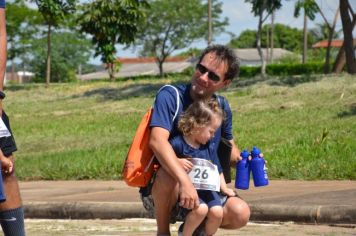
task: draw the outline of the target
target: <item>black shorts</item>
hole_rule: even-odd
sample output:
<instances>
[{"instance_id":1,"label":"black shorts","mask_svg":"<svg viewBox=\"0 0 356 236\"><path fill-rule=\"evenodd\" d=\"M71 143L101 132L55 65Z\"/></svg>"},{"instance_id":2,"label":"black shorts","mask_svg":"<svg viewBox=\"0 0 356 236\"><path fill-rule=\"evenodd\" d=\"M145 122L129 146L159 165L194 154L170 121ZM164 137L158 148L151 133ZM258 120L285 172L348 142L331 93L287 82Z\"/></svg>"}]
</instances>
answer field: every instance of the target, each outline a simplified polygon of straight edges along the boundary
<instances>
[{"instance_id":1,"label":"black shorts","mask_svg":"<svg viewBox=\"0 0 356 236\"><path fill-rule=\"evenodd\" d=\"M5 111L2 111L2 119L4 123L8 129L11 134L11 136L7 137L1 137L0 140L0 148L4 155L7 157L11 156L13 152L17 151L16 143L11 130L8 116L6 115Z\"/></svg>"}]
</instances>

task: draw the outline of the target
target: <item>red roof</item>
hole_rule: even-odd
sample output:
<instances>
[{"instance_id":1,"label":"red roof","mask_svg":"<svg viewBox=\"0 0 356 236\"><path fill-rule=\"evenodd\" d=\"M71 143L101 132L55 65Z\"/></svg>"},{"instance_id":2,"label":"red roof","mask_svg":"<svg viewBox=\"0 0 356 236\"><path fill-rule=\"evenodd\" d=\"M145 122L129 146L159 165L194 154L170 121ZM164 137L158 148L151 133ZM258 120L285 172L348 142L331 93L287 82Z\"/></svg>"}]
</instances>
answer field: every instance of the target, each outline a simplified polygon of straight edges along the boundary
<instances>
[{"instance_id":1,"label":"red roof","mask_svg":"<svg viewBox=\"0 0 356 236\"><path fill-rule=\"evenodd\" d=\"M120 58L116 59L121 63L124 64L141 63L152 63L156 62L156 59L153 57L141 57L137 58ZM177 56L175 57L167 57L165 61L166 62L178 62L185 61L189 58L187 57L183 57Z\"/></svg>"},{"instance_id":2,"label":"red roof","mask_svg":"<svg viewBox=\"0 0 356 236\"><path fill-rule=\"evenodd\" d=\"M318 42L313 45L312 44L312 48L327 48L328 44L328 40L323 40ZM331 41L331 47L340 48L341 48L342 44L343 44L343 40L341 39L336 39ZM356 39L354 39L353 41L354 47L356 44Z\"/></svg>"}]
</instances>

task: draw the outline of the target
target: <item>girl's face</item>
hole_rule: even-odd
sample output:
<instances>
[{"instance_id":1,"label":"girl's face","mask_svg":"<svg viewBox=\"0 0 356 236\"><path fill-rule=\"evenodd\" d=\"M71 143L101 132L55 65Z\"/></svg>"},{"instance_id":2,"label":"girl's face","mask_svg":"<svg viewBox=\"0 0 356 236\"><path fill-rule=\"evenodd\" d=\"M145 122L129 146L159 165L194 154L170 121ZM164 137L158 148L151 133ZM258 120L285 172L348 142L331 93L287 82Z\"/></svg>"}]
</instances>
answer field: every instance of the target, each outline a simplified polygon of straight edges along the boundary
<instances>
[{"instance_id":1,"label":"girl's face","mask_svg":"<svg viewBox=\"0 0 356 236\"><path fill-rule=\"evenodd\" d=\"M192 136L195 141L196 142L202 145L206 144L214 135L216 131L220 126L222 121L220 117L214 116L213 117L210 123L204 127L198 127L192 132Z\"/></svg>"}]
</instances>

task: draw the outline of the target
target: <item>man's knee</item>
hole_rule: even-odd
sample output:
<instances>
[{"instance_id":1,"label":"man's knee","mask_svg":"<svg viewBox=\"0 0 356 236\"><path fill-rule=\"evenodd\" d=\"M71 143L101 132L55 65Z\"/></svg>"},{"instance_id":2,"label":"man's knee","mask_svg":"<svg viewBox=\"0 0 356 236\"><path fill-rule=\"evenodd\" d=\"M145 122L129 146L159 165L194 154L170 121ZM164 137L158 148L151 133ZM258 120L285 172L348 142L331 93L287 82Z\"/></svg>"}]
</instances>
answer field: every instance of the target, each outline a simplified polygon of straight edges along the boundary
<instances>
[{"instance_id":1,"label":"man's knee","mask_svg":"<svg viewBox=\"0 0 356 236\"><path fill-rule=\"evenodd\" d=\"M222 228L231 229L237 229L242 227L246 225L248 222L251 214L250 209L246 202L238 198L230 198L224 207L224 216L222 224Z\"/></svg>"}]
</instances>

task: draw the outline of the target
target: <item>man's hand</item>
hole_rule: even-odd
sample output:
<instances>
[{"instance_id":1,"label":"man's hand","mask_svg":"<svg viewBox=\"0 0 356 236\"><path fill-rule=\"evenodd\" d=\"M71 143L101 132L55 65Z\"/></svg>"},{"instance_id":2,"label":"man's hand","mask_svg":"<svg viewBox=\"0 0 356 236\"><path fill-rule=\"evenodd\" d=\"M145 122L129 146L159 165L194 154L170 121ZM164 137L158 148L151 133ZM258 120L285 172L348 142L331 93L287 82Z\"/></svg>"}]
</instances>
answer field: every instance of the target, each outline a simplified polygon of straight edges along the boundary
<instances>
[{"instance_id":1,"label":"man's hand","mask_svg":"<svg viewBox=\"0 0 356 236\"><path fill-rule=\"evenodd\" d=\"M1 162L2 165L1 165L3 173L6 174L11 174L13 171L13 163L11 159L5 157L1 160L2 164Z\"/></svg>"},{"instance_id":2,"label":"man's hand","mask_svg":"<svg viewBox=\"0 0 356 236\"><path fill-rule=\"evenodd\" d=\"M189 209L194 209L198 207L200 203L198 195L196 190L193 185L189 180L186 184L184 184L180 185L179 194L179 205L182 207Z\"/></svg>"}]
</instances>

